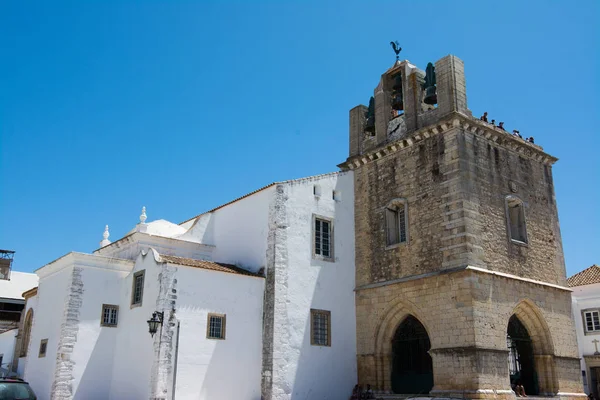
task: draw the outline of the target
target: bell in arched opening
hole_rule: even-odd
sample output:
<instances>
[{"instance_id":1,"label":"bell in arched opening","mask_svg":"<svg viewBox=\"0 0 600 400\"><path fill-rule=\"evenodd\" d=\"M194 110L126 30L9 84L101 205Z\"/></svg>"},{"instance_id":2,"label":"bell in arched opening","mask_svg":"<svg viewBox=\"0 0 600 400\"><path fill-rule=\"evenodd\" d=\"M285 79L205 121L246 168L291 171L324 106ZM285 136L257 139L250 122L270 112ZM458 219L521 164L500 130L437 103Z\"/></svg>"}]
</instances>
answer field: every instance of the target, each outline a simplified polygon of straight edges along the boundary
<instances>
[{"instance_id":1,"label":"bell in arched opening","mask_svg":"<svg viewBox=\"0 0 600 400\"><path fill-rule=\"evenodd\" d=\"M424 103L431 105L437 104L436 84L436 80L435 69L434 65L430 61L426 68L426 74L425 81L422 87L425 91Z\"/></svg>"},{"instance_id":2,"label":"bell in arched opening","mask_svg":"<svg viewBox=\"0 0 600 400\"><path fill-rule=\"evenodd\" d=\"M403 104L403 94L402 81L402 77L401 73L397 73L397 74L393 76L393 84L392 89L393 89L391 106L394 110L401 111L404 109Z\"/></svg>"},{"instance_id":3,"label":"bell in arched opening","mask_svg":"<svg viewBox=\"0 0 600 400\"><path fill-rule=\"evenodd\" d=\"M366 122L364 131L372 137L375 133L375 106L374 97L370 97L368 109L365 115L366 119Z\"/></svg>"}]
</instances>

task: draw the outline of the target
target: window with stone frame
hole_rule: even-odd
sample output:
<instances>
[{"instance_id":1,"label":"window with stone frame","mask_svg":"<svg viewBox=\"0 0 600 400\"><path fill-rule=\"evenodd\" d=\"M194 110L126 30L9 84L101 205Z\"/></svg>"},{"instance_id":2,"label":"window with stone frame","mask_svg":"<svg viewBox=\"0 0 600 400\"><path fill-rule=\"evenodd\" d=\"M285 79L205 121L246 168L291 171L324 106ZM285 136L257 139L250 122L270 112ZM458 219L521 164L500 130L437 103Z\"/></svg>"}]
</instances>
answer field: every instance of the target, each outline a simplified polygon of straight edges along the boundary
<instances>
[{"instance_id":1,"label":"window with stone frame","mask_svg":"<svg viewBox=\"0 0 600 400\"><path fill-rule=\"evenodd\" d=\"M405 199L396 199L389 203L385 210L386 236L386 242L387 246L408 242L407 212L407 205Z\"/></svg>"},{"instance_id":2,"label":"window with stone frame","mask_svg":"<svg viewBox=\"0 0 600 400\"><path fill-rule=\"evenodd\" d=\"M311 309L311 345L318 346L331 346L331 312L324 310Z\"/></svg>"},{"instance_id":3,"label":"window with stone frame","mask_svg":"<svg viewBox=\"0 0 600 400\"><path fill-rule=\"evenodd\" d=\"M119 306L115 305L103 304L102 308L101 325L108 327L116 327L118 323L118 316Z\"/></svg>"},{"instance_id":4,"label":"window with stone frame","mask_svg":"<svg viewBox=\"0 0 600 400\"><path fill-rule=\"evenodd\" d=\"M223 340L225 339L226 325L226 314L219 314L209 313L207 323L207 339L218 339Z\"/></svg>"},{"instance_id":5,"label":"window with stone frame","mask_svg":"<svg viewBox=\"0 0 600 400\"><path fill-rule=\"evenodd\" d=\"M506 199L506 206L508 230L511 241L522 243L528 243L526 227L524 204L522 200L514 196L508 196Z\"/></svg>"},{"instance_id":6,"label":"window with stone frame","mask_svg":"<svg viewBox=\"0 0 600 400\"><path fill-rule=\"evenodd\" d=\"M142 270L135 273L134 274L132 282L131 306L139 306L142 304L143 296L144 282L145 270Z\"/></svg>"},{"instance_id":7,"label":"window with stone frame","mask_svg":"<svg viewBox=\"0 0 600 400\"><path fill-rule=\"evenodd\" d=\"M40 343L39 352L38 357L41 358L46 356L47 347L48 339L42 339Z\"/></svg>"},{"instance_id":8,"label":"window with stone frame","mask_svg":"<svg viewBox=\"0 0 600 400\"><path fill-rule=\"evenodd\" d=\"M313 233L314 243L313 242L314 250L314 255L321 258L332 260L333 258L333 230L332 228L333 220L315 216L314 218L314 229Z\"/></svg>"},{"instance_id":9,"label":"window with stone frame","mask_svg":"<svg viewBox=\"0 0 600 400\"><path fill-rule=\"evenodd\" d=\"M593 333L600 332L600 312L599 308L594 310L586 310L582 311L584 323L585 328L586 332L595 332Z\"/></svg>"}]
</instances>

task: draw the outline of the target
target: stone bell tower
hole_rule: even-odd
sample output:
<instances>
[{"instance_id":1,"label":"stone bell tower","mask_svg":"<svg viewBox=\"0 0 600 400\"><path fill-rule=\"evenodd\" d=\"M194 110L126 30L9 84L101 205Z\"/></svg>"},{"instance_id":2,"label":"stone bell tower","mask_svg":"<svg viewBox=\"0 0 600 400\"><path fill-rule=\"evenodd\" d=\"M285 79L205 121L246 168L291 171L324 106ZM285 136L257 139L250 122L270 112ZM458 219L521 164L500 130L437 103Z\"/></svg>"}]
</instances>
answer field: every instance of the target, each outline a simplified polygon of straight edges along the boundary
<instances>
[{"instance_id":1,"label":"stone bell tower","mask_svg":"<svg viewBox=\"0 0 600 400\"><path fill-rule=\"evenodd\" d=\"M421 70L407 61L398 61L383 74L368 107L360 105L350 110L350 155L340 168L354 171L355 203L357 357L359 384L370 384L379 393L424 394L478 398L515 398L511 386L522 384L526 393L574 398L583 397L575 332L571 314L571 295L567 285L551 168L556 160L537 146L473 116L467 107L464 63L450 54Z\"/></svg>"}]
</instances>

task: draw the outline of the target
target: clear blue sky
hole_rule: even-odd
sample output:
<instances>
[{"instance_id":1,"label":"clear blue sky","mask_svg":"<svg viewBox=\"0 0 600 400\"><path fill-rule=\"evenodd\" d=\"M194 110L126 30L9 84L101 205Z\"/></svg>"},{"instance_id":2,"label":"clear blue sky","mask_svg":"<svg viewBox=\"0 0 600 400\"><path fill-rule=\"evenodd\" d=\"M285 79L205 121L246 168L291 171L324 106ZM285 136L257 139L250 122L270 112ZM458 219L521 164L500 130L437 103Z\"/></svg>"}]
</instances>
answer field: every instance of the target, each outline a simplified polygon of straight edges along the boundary
<instances>
[{"instance_id":1,"label":"clear blue sky","mask_svg":"<svg viewBox=\"0 0 600 400\"><path fill-rule=\"evenodd\" d=\"M496 2L424 1L318 1L240 2L116 1L42 2L4 1L0 3L0 248L16 249L15 270L31 271L70 251L90 252L97 248L105 225L109 223L114 241L136 225L143 204L147 207L149 220L164 218L176 223L271 182L333 171L348 155L348 110L358 104L366 104L381 74L395 61L389 42L397 39L403 48L401 55L422 68L450 52L465 60L469 108L478 116L484 111L511 130L517 128L560 159L553 169L568 273L574 273L600 261L599 70L599 1L517 1Z\"/></svg>"}]
</instances>

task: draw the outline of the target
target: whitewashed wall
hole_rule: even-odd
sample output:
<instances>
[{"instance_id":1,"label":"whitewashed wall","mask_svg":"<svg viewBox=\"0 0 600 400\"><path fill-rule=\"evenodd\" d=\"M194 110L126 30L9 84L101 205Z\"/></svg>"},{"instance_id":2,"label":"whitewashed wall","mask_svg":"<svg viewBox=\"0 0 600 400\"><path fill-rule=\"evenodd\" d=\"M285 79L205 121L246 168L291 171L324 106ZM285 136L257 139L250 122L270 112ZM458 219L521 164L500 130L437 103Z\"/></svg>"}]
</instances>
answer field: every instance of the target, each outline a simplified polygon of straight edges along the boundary
<instances>
[{"instance_id":1,"label":"whitewashed wall","mask_svg":"<svg viewBox=\"0 0 600 400\"><path fill-rule=\"evenodd\" d=\"M572 302L573 317L575 322L579 353L581 358L581 365L582 371L586 371L586 381L584 381L584 389L587 395L590 393L590 372L585 363L584 355L593 355L596 348L592 341L596 339L600 341L600 333L590 334L585 334L584 324L582 314L582 310L589 309L600 308L600 284L594 284L576 287L573 287ZM600 352L600 343L598 348Z\"/></svg>"},{"instance_id":2,"label":"whitewashed wall","mask_svg":"<svg viewBox=\"0 0 600 400\"><path fill-rule=\"evenodd\" d=\"M195 240L205 244L216 246L212 255L212 259L219 262L234 264L253 272L257 272L260 268L265 266L265 260L268 230L269 203L275 188L271 187L228 205L211 213L202 215L197 221L184 224L190 230L181 239Z\"/></svg>"},{"instance_id":3,"label":"whitewashed wall","mask_svg":"<svg viewBox=\"0 0 600 400\"><path fill-rule=\"evenodd\" d=\"M73 386L73 400L104 400L109 398L110 384L112 376L113 357L117 332L118 328L106 327L101 326L102 304L109 304L119 305L122 279L128 273L123 271L84 267L82 273L84 295L79 312L79 324L76 343L71 358L74 362L72 388Z\"/></svg>"},{"instance_id":4,"label":"whitewashed wall","mask_svg":"<svg viewBox=\"0 0 600 400\"><path fill-rule=\"evenodd\" d=\"M156 309L156 301L159 291L158 268L152 252L148 252L145 256L141 254L137 257L134 269L123 279L120 287L119 320L119 325L116 329L116 342L114 348L114 355L109 399L113 400L130 399L149 399L151 387L151 373L155 354L154 347L154 340L149 334L147 321ZM133 273L145 270L144 288L142 305L138 307L131 307L131 296Z\"/></svg>"},{"instance_id":5,"label":"whitewashed wall","mask_svg":"<svg viewBox=\"0 0 600 400\"><path fill-rule=\"evenodd\" d=\"M177 318L180 322L180 326L176 386L176 400L240 399L260 400L262 309L264 278L259 278L179 266L175 274L177 281ZM226 340L206 339L208 313L226 314Z\"/></svg>"},{"instance_id":6,"label":"whitewashed wall","mask_svg":"<svg viewBox=\"0 0 600 400\"><path fill-rule=\"evenodd\" d=\"M39 400L49 400L55 371L57 347L60 336L67 290L72 277L73 266L61 270L48 276L40 276L37 296L38 300L34 310L34 316L27 356L27 360L24 371L24 379L28 381L35 392ZM41 339L48 339L46 357L38 358Z\"/></svg>"},{"instance_id":7,"label":"whitewashed wall","mask_svg":"<svg viewBox=\"0 0 600 400\"><path fill-rule=\"evenodd\" d=\"M0 356L2 356L2 362L1 367L5 370L9 370L12 364L12 360L14 352L15 345L16 339L16 335L19 329L13 329L5 332L0 333Z\"/></svg>"},{"instance_id":8,"label":"whitewashed wall","mask_svg":"<svg viewBox=\"0 0 600 400\"><path fill-rule=\"evenodd\" d=\"M356 331L354 292L354 195L352 172L322 176L315 179L304 179L284 184L287 227L287 274L276 278L275 330L274 334L273 399L344 399L349 397L356 380ZM334 263L313 258L313 214L333 219ZM331 311L331 347L312 346L310 338L310 308ZM314 185L319 185L321 195L317 197L313 194ZM342 199L336 202L333 198L334 189Z\"/></svg>"}]
</instances>

